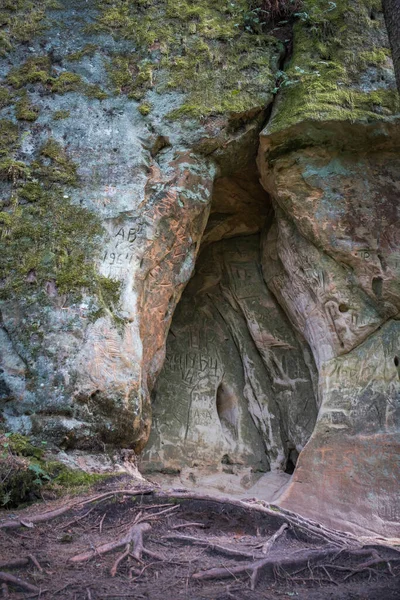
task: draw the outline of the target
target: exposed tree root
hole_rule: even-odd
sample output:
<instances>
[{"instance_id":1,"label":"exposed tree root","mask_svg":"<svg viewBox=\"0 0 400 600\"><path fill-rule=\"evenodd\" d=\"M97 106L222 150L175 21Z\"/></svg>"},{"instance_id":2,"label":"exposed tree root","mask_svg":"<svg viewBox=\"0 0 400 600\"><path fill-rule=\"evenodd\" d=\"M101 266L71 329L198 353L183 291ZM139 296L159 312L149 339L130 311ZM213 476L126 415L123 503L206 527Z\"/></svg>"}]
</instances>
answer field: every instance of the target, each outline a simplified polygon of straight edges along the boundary
<instances>
[{"instance_id":1,"label":"exposed tree root","mask_svg":"<svg viewBox=\"0 0 400 600\"><path fill-rule=\"evenodd\" d=\"M174 492L172 497L190 500L203 501L218 504L228 504L242 508L246 508L256 512L262 513L271 516L277 522L286 523L302 533L305 540L312 542L321 541L327 542L340 548L351 547L360 547L361 545L358 539L354 536L347 533L329 529L317 523L281 508L273 506L273 511L268 504L258 500L256 506L252 501L230 499L221 497L218 498L205 495L200 495L190 492L182 491L184 492ZM171 497L171 494L158 492L159 496Z\"/></svg>"},{"instance_id":2,"label":"exposed tree root","mask_svg":"<svg viewBox=\"0 0 400 600\"><path fill-rule=\"evenodd\" d=\"M0 569L10 569L23 567L28 565L30 560L41 573L43 570L37 559L34 555L30 554L25 558L15 559L10 561L0 562Z\"/></svg>"},{"instance_id":3,"label":"exposed tree root","mask_svg":"<svg viewBox=\"0 0 400 600\"><path fill-rule=\"evenodd\" d=\"M41 594L40 589L24 581L23 569L31 564L42 573L40 581L54 584L53 577L69 562L63 573L64 581L58 577L59 590L51 592L53 598L68 586L79 586L79 598L97 597L96 581L91 579L93 564L78 567L71 582L71 567L110 553L116 553L101 561L96 576L103 574L101 598L111 597L107 592L116 591L115 597L122 597L127 577L134 583L135 597L140 598L140 592L151 582L158 590L157 598L169 598L164 591L183 582L187 589L194 589L202 581L235 579L241 590L248 585L246 577L250 578L251 590L255 589L261 578L272 579L277 586L303 584L319 586L344 585L350 580L351 586L362 585L366 580L395 582L400 573L400 553L390 546L368 545L357 537L329 530L301 517L238 501L187 494L132 489L111 491L29 518L12 520L12 528L26 523L29 529L14 536L17 540L22 537L19 554L10 554L10 561L0 562L0 597L12 597L15 585L26 593ZM58 533L85 520L84 546L75 550L59 545ZM51 524L41 528L32 528L32 524L49 521L68 512L54 528ZM145 547L148 542L165 546L165 557ZM207 528L207 533L199 531L192 535L184 535L186 527ZM135 501L112 502L118 496L139 496ZM22 579L12 576L7 570L19 567ZM7 536L12 543L13 552L17 552L18 542ZM125 564L125 577L115 578ZM198 566L191 580L190 573L197 560ZM106 515L107 538L102 537ZM234 598L233 590L228 585L227 596ZM154 493L151 499L141 499L141 495ZM28 547L41 554L25 554ZM238 535L244 535L240 543L234 541ZM35 541L28 546L24 538ZM106 507L98 503L109 500ZM47 531L46 544L41 544ZM41 563L49 567L44 572ZM56 538L50 534L57 531ZM170 577L175 579L170 586Z\"/></svg>"},{"instance_id":4,"label":"exposed tree root","mask_svg":"<svg viewBox=\"0 0 400 600\"><path fill-rule=\"evenodd\" d=\"M198 538L190 536L185 536L175 535L171 535L167 535L162 539L167 539L173 541L194 545L206 547L208 549L228 556L232 556L238 558L252 559L256 558L256 552L247 552L215 544L207 540L202 540Z\"/></svg>"},{"instance_id":5,"label":"exposed tree root","mask_svg":"<svg viewBox=\"0 0 400 600\"><path fill-rule=\"evenodd\" d=\"M288 527L289 527L287 523L283 523L276 533L271 536L265 543L260 545L261 550L264 555L268 555L271 549L274 544L285 532Z\"/></svg>"},{"instance_id":6,"label":"exposed tree root","mask_svg":"<svg viewBox=\"0 0 400 600\"><path fill-rule=\"evenodd\" d=\"M306 567L311 564L317 564L324 559L337 557L338 552L337 548L329 548L305 551L301 553L301 557L289 556L277 558L264 558L260 560L240 566L227 568L215 568L193 574L193 578L199 580L220 579L233 577L245 573L250 575L251 589L254 590L261 576L268 574L273 576L275 568L282 568L289 571L299 567Z\"/></svg>"},{"instance_id":7,"label":"exposed tree root","mask_svg":"<svg viewBox=\"0 0 400 600\"><path fill-rule=\"evenodd\" d=\"M84 506L90 503L97 502L101 500L105 500L111 498L116 495L124 495L133 496L151 494L154 490L154 488L148 489L142 490L143 489L131 490L116 490L92 497L82 502L78 502L73 504L65 505L57 509L30 517L29 522L21 520L11 520L0 523L0 529L6 529L17 528L23 525L28 527L38 523L46 522L62 515L73 509Z\"/></svg>"},{"instance_id":8,"label":"exposed tree root","mask_svg":"<svg viewBox=\"0 0 400 600\"><path fill-rule=\"evenodd\" d=\"M77 563L84 562L93 558L99 556L128 545L130 547L132 543L134 549L133 556L140 562L143 551L143 534L151 529L151 525L148 523L139 523L132 526L124 537L117 541L104 544L90 551L76 555L70 559L70 562Z\"/></svg>"},{"instance_id":9,"label":"exposed tree root","mask_svg":"<svg viewBox=\"0 0 400 600\"><path fill-rule=\"evenodd\" d=\"M334 547L316 550L303 551L298 558L293 555L277 558L266 558L239 566L227 568L215 568L193 574L193 578L199 580L219 579L233 577L245 573L250 576L251 587L253 591L262 575L278 576L293 581L292 575L296 575L306 570L310 571L313 581L317 581L312 569L322 569L331 583L337 584L328 571L331 568L349 573L342 579L345 581L354 575L371 571L371 567L375 565L385 565L393 576L390 562L400 562L400 558L388 561L381 557L375 549L367 549L353 550L345 548L341 551ZM370 560L358 565L345 567L341 565L336 565L332 562L326 563L321 561L327 559L336 560L343 551L352 558L366 555L373 556Z\"/></svg>"},{"instance_id":10,"label":"exposed tree root","mask_svg":"<svg viewBox=\"0 0 400 600\"><path fill-rule=\"evenodd\" d=\"M29 592L40 594L40 589L33 585L28 583L23 580L8 573L0 571L0 581L4 582L4 583L19 587Z\"/></svg>"}]
</instances>

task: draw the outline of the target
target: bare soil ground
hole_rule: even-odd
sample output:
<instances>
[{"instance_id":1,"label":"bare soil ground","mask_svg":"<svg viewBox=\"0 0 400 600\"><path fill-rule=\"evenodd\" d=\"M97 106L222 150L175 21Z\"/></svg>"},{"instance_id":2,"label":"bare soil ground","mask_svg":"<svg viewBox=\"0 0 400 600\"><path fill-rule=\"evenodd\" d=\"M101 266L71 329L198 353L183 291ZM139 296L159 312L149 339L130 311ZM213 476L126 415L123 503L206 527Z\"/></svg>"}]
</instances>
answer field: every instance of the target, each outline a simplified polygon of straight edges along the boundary
<instances>
[{"instance_id":1,"label":"bare soil ground","mask_svg":"<svg viewBox=\"0 0 400 600\"><path fill-rule=\"evenodd\" d=\"M36 598L63 600L139 599L186 600L254 600L294 598L300 600L393 600L400 599L400 549L376 544L365 544L351 536L322 528L291 513L275 511L261 505L203 497L182 491L162 492L145 486L132 488L125 482L100 486L93 495L39 505L11 514L4 511L0 516L0 588L3 598L17 599Z\"/></svg>"}]
</instances>

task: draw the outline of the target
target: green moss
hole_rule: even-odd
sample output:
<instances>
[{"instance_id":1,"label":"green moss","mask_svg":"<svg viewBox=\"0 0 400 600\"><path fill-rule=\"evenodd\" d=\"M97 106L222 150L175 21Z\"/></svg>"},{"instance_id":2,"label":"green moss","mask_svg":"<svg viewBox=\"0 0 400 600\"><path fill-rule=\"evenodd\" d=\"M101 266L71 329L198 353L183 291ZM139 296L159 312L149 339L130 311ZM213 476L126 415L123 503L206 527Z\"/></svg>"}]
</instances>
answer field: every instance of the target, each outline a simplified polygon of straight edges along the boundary
<instances>
[{"instance_id":1,"label":"green moss","mask_svg":"<svg viewBox=\"0 0 400 600\"><path fill-rule=\"evenodd\" d=\"M14 97L12 93L5 87L4 86L0 86L0 109L5 107L13 103Z\"/></svg>"},{"instance_id":2,"label":"green moss","mask_svg":"<svg viewBox=\"0 0 400 600\"><path fill-rule=\"evenodd\" d=\"M146 103L142 103L138 108L139 112L144 116L146 116L150 113L152 108L151 104L144 102Z\"/></svg>"},{"instance_id":3,"label":"green moss","mask_svg":"<svg viewBox=\"0 0 400 600\"><path fill-rule=\"evenodd\" d=\"M8 157L0 161L0 179L4 181L9 181L14 182L25 178L30 175L30 169L24 162L15 160L15 159Z\"/></svg>"},{"instance_id":4,"label":"green moss","mask_svg":"<svg viewBox=\"0 0 400 600\"><path fill-rule=\"evenodd\" d=\"M264 107L270 100L282 47L274 38L262 33L256 33L248 28L247 19L250 4L245 0L219 3L209 0L194 3L190 0L143 0L133 3L121 0L110 2L99 2L99 16L91 31L112 33L116 37L132 41L137 52L112 57L108 67L110 83L114 93L125 94L134 100L142 100L149 89L163 92L176 89L185 92L187 96L182 110L175 111L171 116L204 116L213 113L245 112L255 107Z\"/></svg>"},{"instance_id":5,"label":"green moss","mask_svg":"<svg viewBox=\"0 0 400 600\"><path fill-rule=\"evenodd\" d=\"M70 111L68 110L60 110L54 112L52 117L55 121L59 120L63 120L69 118L70 116Z\"/></svg>"},{"instance_id":6,"label":"green moss","mask_svg":"<svg viewBox=\"0 0 400 600\"><path fill-rule=\"evenodd\" d=\"M16 89L20 89L28 84L35 83L40 83L45 84L49 81L50 77L51 62L48 56L40 56L29 59L19 67L15 67L11 69L6 78L7 83Z\"/></svg>"},{"instance_id":7,"label":"green moss","mask_svg":"<svg viewBox=\"0 0 400 600\"><path fill-rule=\"evenodd\" d=\"M41 147L40 156L50 159L51 162L49 166L39 162L34 164L35 167L34 172L38 177L46 179L48 182L64 184L70 186L77 186L77 166L68 157L61 145L55 140L51 138Z\"/></svg>"},{"instance_id":8,"label":"green moss","mask_svg":"<svg viewBox=\"0 0 400 600\"><path fill-rule=\"evenodd\" d=\"M89 98L101 100L108 98L108 94L98 85L94 84L85 84L85 85L82 91Z\"/></svg>"},{"instance_id":9,"label":"green moss","mask_svg":"<svg viewBox=\"0 0 400 600\"><path fill-rule=\"evenodd\" d=\"M78 470L73 470L58 461L46 460L43 443L41 448L31 442L29 438L20 434L0 433L0 504L8 508L15 508L25 504L42 498L44 494L59 495L72 492L82 493L98 482L110 476L109 475L91 474Z\"/></svg>"},{"instance_id":10,"label":"green moss","mask_svg":"<svg viewBox=\"0 0 400 600\"><path fill-rule=\"evenodd\" d=\"M91 57L95 54L98 49L98 45L94 44L86 44L82 49L73 53L66 55L66 59L73 62L79 61L86 56L90 56Z\"/></svg>"},{"instance_id":11,"label":"green moss","mask_svg":"<svg viewBox=\"0 0 400 600\"><path fill-rule=\"evenodd\" d=\"M0 53L4 55L11 50L16 43L27 43L44 32L48 24L46 17L46 8L54 7L54 3L50 0L43 0L39 3L32 0L18 0L11 2L4 0L0 6L0 23L2 30L0 37Z\"/></svg>"},{"instance_id":12,"label":"green moss","mask_svg":"<svg viewBox=\"0 0 400 600\"><path fill-rule=\"evenodd\" d=\"M51 88L53 93L64 94L70 92L77 91L81 90L83 83L82 78L77 74L70 72L62 72L58 77L50 79Z\"/></svg>"},{"instance_id":13,"label":"green moss","mask_svg":"<svg viewBox=\"0 0 400 600\"><path fill-rule=\"evenodd\" d=\"M16 90L20 90L31 84L40 84L47 91L59 94L65 94L71 92L79 92L91 98L103 99L108 96L99 86L85 83L80 75L72 72L66 71L59 74L54 71L50 60L48 56L40 56L29 59L18 67L11 69L6 78L6 82Z\"/></svg>"},{"instance_id":14,"label":"green moss","mask_svg":"<svg viewBox=\"0 0 400 600\"><path fill-rule=\"evenodd\" d=\"M378 86L374 90L368 82L371 78L369 70L373 67L378 73L377 79L385 80L385 71L379 78L379 70L386 68L389 51L382 43L383 16L380 6L371 0L342 0L328 5L322 0L304 0L302 18L296 25L294 31L294 52L289 66L281 78L281 97L274 116L269 126L270 133L307 120L342 120L367 122L373 120L384 119L400 112L399 97L394 88ZM371 19L372 9L377 18Z\"/></svg>"},{"instance_id":15,"label":"green moss","mask_svg":"<svg viewBox=\"0 0 400 600\"><path fill-rule=\"evenodd\" d=\"M99 286L94 261L98 251L98 241L102 233L102 228L97 217L86 209L73 205L64 191L64 185L72 186L78 183L76 166L69 158L59 143L50 138L42 147L36 160L28 165L7 155L0 161L0 176L12 183L11 200L3 212L8 216L0 221L0 296L6 298L13 294L22 296L33 293L51 279L55 282L60 293L79 294L84 287L95 294ZM32 271L35 275L35 285L27 282L27 277ZM20 198L24 200L25 204L19 203ZM7 121L5 129L10 129ZM14 147L13 140L10 147Z\"/></svg>"},{"instance_id":16,"label":"green moss","mask_svg":"<svg viewBox=\"0 0 400 600\"><path fill-rule=\"evenodd\" d=\"M19 145L19 130L17 125L11 121L7 120L0 120L0 157L11 153L15 151Z\"/></svg>"},{"instance_id":17,"label":"green moss","mask_svg":"<svg viewBox=\"0 0 400 600\"><path fill-rule=\"evenodd\" d=\"M16 103L15 108L15 115L18 120L23 120L32 122L36 121L39 115L39 108L31 104L26 94L23 98Z\"/></svg>"},{"instance_id":18,"label":"green moss","mask_svg":"<svg viewBox=\"0 0 400 600\"><path fill-rule=\"evenodd\" d=\"M40 200L43 196L43 190L41 185L37 182L28 182L22 187L18 189L18 193L20 197L30 202L35 202Z\"/></svg>"}]
</instances>

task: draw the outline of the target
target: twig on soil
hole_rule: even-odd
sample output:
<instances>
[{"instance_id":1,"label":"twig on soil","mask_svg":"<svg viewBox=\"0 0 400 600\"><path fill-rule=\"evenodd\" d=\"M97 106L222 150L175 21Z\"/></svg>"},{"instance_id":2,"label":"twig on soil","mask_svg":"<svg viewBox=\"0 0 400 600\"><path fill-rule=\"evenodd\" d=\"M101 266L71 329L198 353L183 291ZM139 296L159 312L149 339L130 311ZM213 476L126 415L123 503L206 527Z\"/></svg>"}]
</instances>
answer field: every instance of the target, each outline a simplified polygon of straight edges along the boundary
<instances>
[{"instance_id":1,"label":"twig on soil","mask_svg":"<svg viewBox=\"0 0 400 600\"><path fill-rule=\"evenodd\" d=\"M70 526L75 524L82 520L90 514L96 507L94 507L90 509L90 510L80 517L76 517L76 518L58 527L57 529L61 529L59 530L65 529Z\"/></svg>"},{"instance_id":2,"label":"twig on soil","mask_svg":"<svg viewBox=\"0 0 400 600\"><path fill-rule=\"evenodd\" d=\"M169 513L175 510L180 508L180 504L178 504L164 510L160 511L157 513L153 513L139 518L136 522L138 523L146 521L147 522L151 520L157 520L158 517L164 514Z\"/></svg>"},{"instance_id":3,"label":"twig on soil","mask_svg":"<svg viewBox=\"0 0 400 600\"><path fill-rule=\"evenodd\" d=\"M105 519L107 513L106 511L101 519L99 526L99 532L101 535L102 531L103 523Z\"/></svg>"},{"instance_id":4,"label":"twig on soil","mask_svg":"<svg viewBox=\"0 0 400 600\"><path fill-rule=\"evenodd\" d=\"M43 570L40 564L37 559L34 555L31 554L27 556L40 572L43 572Z\"/></svg>"},{"instance_id":5,"label":"twig on soil","mask_svg":"<svg viewBox=\"0 0 400 600\"><path fill-rule=\"evenodd\" d=\"M206 528L206 526L204 524L195 522L191 522L189 523L179 524L171 527L172 530L176 530L188 527L195 527L202 528Z\"/></svg>"},{"instance_id":6,"label":"twig on soil","mask_svg":"<svg viewBox=\"0 0 400 600\"><path fill-rule=\"evenodd\" d=\"M139 573L135 578L132 578L132 573L134 569L132 567L130 570L129 575L129 579L130 579L134 582L138 580L146 569L155 564L156 563L149 563L149 564L144 566Z\"/></svg>"},{"instance_id":7,"label":"twig on soil","mask_svg":"<svg viewBox=\"0 0 400 600\"><path fill-rule=\"evenodd\" d=\"M40 589L33 585L28 583L23 580L8 573L0 572L0 580L7 584L8 583L22 588L30 592L36 593L40 593Z\"/></svg>"},{"instance_id":8,"label":"twig on soil","mask_svg":"<svg viewBox=\"0 0 400 600\"><path fill-rule=\"evenodd\" d=\"M172 541L176 541L193 545L202 546L206 548L229 556L233 556L239 558L254 559L256 557L254 552L251 553L239 550L233 548L229 548L215 544L207 540L203 540L195 537L190 536L169 534L170 535L163 536L163 539L167 539Z\"/></svg>"}]
</instances>

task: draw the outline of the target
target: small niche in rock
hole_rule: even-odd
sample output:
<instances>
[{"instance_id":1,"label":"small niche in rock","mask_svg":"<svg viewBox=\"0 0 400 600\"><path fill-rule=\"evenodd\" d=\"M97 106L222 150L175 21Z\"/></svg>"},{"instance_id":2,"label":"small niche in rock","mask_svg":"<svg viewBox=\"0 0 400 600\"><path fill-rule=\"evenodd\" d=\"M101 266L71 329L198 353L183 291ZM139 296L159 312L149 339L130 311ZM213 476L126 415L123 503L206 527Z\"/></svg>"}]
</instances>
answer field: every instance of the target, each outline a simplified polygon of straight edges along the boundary
<instances>
[{"instance_id":1,"label":"small niche in rock","mask_svg":"<svg viewBox=\"0 0 400 600\"><path fill-rule=\"evenodd\" d=\"M291 449L286 463L285 473L291 475L293 474L296 467L297 462L299 454L296 449Z\"/></svg>"},{"instance_id":2,"label":"small niche in rock","mask_svg":"<svg viewBox=\"0 0 400 600\"><path fill-rule=\"evenodd\" d=\"M217 413L225 436L235 438L237 437L238 413L238 401L233 390L228 385L221 383L218 387L217 391L216 402Z\"/></svg>"},{"instance_id":3,"label":"small niche in rock","mask_svg":"<svg viewBox=\"0 0 400 600\"><path fill-rule=\"evenodd\" d=\"M383 281L381 277L377 277L372 279L372 289L374 293L378 298L382 296L383 288Z\"/></svg>"},{"instance_id":4,"label":"small niche in rock","mask_svg":"<svg viewBox=\"0 0 400 600\"><path fill-rule=\"evenodd\" d=\"M153 393L153 425L148 444L142 456L141 470L153 474L165 467L180 469L180 483L191 488L193 483L185 473L196 471L197 486L222 488L224 477L229 478L225 488L231 493L236 489L238 494L248 493L264 473L280 471L283 485L290 475L281 468L282 456L289 456L290 449L283 440L290 439L296 448L303 447L311 435L317 417L317 408L312 381L315 374L309 360L305 360L305 343L298 339L289 322L265 283L262 271L269 267L261 264L261 242L263 231L269 227L274 217L270 199L259 183L257 171L254 166L232 176L219 179L215 182L211 212L194 273L176 308L167 342L165 363ZM233 468L227 469L226 456Z\"/></svg>"}]
</instances>

